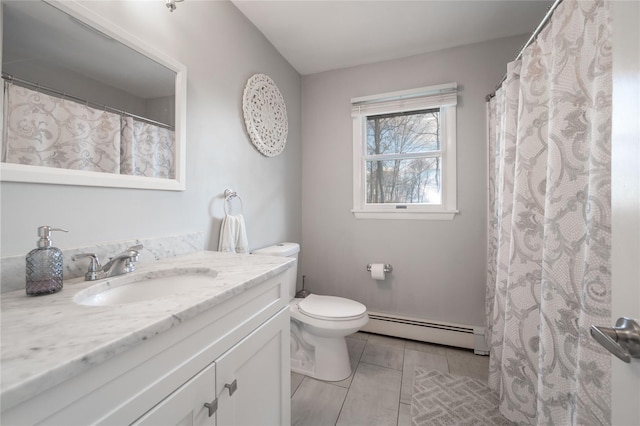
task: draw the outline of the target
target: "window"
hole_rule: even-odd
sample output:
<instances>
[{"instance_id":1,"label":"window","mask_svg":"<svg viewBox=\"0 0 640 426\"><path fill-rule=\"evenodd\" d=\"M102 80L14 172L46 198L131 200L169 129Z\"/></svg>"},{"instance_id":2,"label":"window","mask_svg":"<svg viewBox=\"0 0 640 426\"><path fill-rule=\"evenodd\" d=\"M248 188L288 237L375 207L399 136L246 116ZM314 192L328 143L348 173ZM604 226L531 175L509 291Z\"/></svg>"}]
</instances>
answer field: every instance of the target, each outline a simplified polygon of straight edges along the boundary
<instances>
[{"instance_id":1,"label":"window","mask_svg":"<svg viewBox=\"0 0 640 426\"><path fill-rule=\"evenodd\" d=\"M456 148L455 144L457 84L450 84L352 99L354 159L354 206L353 211L357 218L372 219L452 219L456 212Z\"/></svg>"}]
</instances>

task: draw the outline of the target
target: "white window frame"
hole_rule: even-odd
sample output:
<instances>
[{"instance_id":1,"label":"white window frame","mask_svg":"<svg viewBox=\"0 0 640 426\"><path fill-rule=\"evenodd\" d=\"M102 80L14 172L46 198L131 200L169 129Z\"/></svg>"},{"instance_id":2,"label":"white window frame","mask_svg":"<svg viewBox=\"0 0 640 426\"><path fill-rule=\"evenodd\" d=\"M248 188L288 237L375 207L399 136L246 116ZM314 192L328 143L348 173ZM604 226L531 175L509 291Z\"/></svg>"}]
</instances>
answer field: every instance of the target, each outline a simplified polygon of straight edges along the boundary
<instances>
[{"instance_id":1,"label":"white window frame","mask_svg":"<svg viewBox=\"0 0 640 426\"><path fill-rule=\"evenodd\" d=\"M353 207L352 211L357 219L410 219L433 220L452 220L457 213L456 150L456 121L457 83L446 84L356 98L351 98L353 125ZM442 198L440 204L413 204L409 203L367 204L366 199L366 162L368 158L366 150L367 138L366 125L368 116L425 110L434 108L440 108L440 134L441 150L433 154L440 154L442 161Z\"/></svg>"}]
</instances>

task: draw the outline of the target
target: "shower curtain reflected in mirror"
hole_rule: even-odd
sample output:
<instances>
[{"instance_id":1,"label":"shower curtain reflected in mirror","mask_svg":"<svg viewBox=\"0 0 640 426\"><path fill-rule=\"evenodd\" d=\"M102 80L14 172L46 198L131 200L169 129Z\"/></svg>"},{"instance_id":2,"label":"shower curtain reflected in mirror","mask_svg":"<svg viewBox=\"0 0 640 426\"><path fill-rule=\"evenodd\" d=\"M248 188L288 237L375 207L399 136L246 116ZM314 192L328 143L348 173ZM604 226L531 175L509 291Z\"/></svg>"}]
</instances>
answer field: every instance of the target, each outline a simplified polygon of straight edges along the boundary
<instances>
[{"instance_id":1,"label":"shower curtain reflected in mirror","mask_svg":"<svg viewBox=\"0 0 640 426\"><path fill-rule=\"evenodd\" d=\"M175 175L175 133L171 130L137 120L131 117L122 116L121 174L174 179Z\"/></svg>"},{"instance_id":2,"label":"shower curtain reflected in mirror","mask_svg":"<svg viewBox=\"0 0 640 426\"><path fill-rule=\"evenodd\" d=\"M611 233L610 220L610 147L612 78L611 73L611 21L608 1L566 0L558 6L550 22L518 60L509 64L506 79L488 106L489 168L489 190L487 320L487 337L490 348L490 385L499 395L501 413L512 421L524 424L610 424L610 355L589 336L590 324L610 326L611 271L610 266Z\"/></svg>"},{"instance_id":3,"label":"shower curtain reflected in mirror","mask_svg":"<svg viewBox=\"0 0 640 426\"><path fill-rule=\"evenodd\" d=\"M4 108L3 162L39 166L120 174L120 145L121 141L120 116L110 112L95 109L67 99L53 96L10 83L5 81Z\"/></svg>"},{"instance_id":4,"label":"shower curtain reflected in mirror","mask_svg":"<svg viewBox=\"0 0 640 426\"><path fill-rule=\"evenodd\" d=\"M57 97L5 81L4 106L4 130L2 152L2 162L27 165L171 179L175 179L175 131L103 109L96 108L62 97Z\"/></svg>"}]
</instances>

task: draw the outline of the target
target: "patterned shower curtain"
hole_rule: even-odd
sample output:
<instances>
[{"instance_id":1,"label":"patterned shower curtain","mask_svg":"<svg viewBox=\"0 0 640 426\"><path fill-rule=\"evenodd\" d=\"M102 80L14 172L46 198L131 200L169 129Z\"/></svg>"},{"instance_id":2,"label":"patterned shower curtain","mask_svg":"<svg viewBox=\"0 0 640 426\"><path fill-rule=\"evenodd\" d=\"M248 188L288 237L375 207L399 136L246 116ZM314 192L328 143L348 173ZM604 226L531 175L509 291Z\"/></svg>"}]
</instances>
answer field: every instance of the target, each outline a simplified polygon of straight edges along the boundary
<instances>
[{"instance_id":1,"label":"patterned shower curtain","mask_svg":"<svg viewBox=\"0 0 640 426\"><path fill-rule=\"evenodd\" d=\"M611 271L610 266L610 148L612 79L611 72L611 20L608 0L564 0L555 11L551 21L518 60L508 65L507 78L488 105L489 178L487 334L490 351L490 386L498 393L501 413L518 424L561 425L583 425L610 424L610 355L589 336L590 324L610 326Z\"/></svg>"},{"instance_id":2,"label":"patterned shower curtain","mask_svg":"<svg viewBox=\"0 0 640 426\"><path fill-rule=\"evenodd\" d=\"M120 157L121 161L121 174L172 179L175 175L175 131L137 120L131 117L122 116L122 140Z\"/></svg>"},{"instance_id":3,"label":"patterned shower curtain","mask_svg":"<svg viewBox=\"0 0 640 426\"><path fill-rule=\"evenodd\" d=\"M11 83L6 81L4 95L4 130L1 162L108 173L174 179L175 175L175 131L118 114L95 108L71 100L50 95Z\"/></svg>"},{"instance_id":4,"label":"patterned shower curtain","mask_svg":"<svg viewBox=\"0 0 640 426\"><path fill-rule=\"evenodd\" d=\"M70 100L52 96L10 83L5 83L4 111L5 133L4 137L2 161L10 163L110 173L120 173L120 151L121 145L120 116L107 111L95 109Z\"/></svg>"}]
</instances>

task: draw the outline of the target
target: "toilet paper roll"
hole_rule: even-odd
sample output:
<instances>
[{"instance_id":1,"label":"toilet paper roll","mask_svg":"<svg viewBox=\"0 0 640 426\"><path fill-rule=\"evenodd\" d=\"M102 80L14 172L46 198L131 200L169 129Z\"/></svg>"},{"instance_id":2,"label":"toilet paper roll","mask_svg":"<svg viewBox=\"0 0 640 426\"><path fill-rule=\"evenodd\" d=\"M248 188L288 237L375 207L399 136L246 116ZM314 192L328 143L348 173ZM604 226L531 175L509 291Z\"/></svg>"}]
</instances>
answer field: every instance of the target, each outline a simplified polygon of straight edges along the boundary
<instances>
[{"instance_id":1,"label":"toilet paper roll","mask_svg":"<svg viewBox=\"0 0 640 426\"><path fill-rule=\"evenodd\" d=\"M385 280L385 277L384 264L371 264L371 275L372 279L377 280Z\"/></svg>"}]
</instances>

